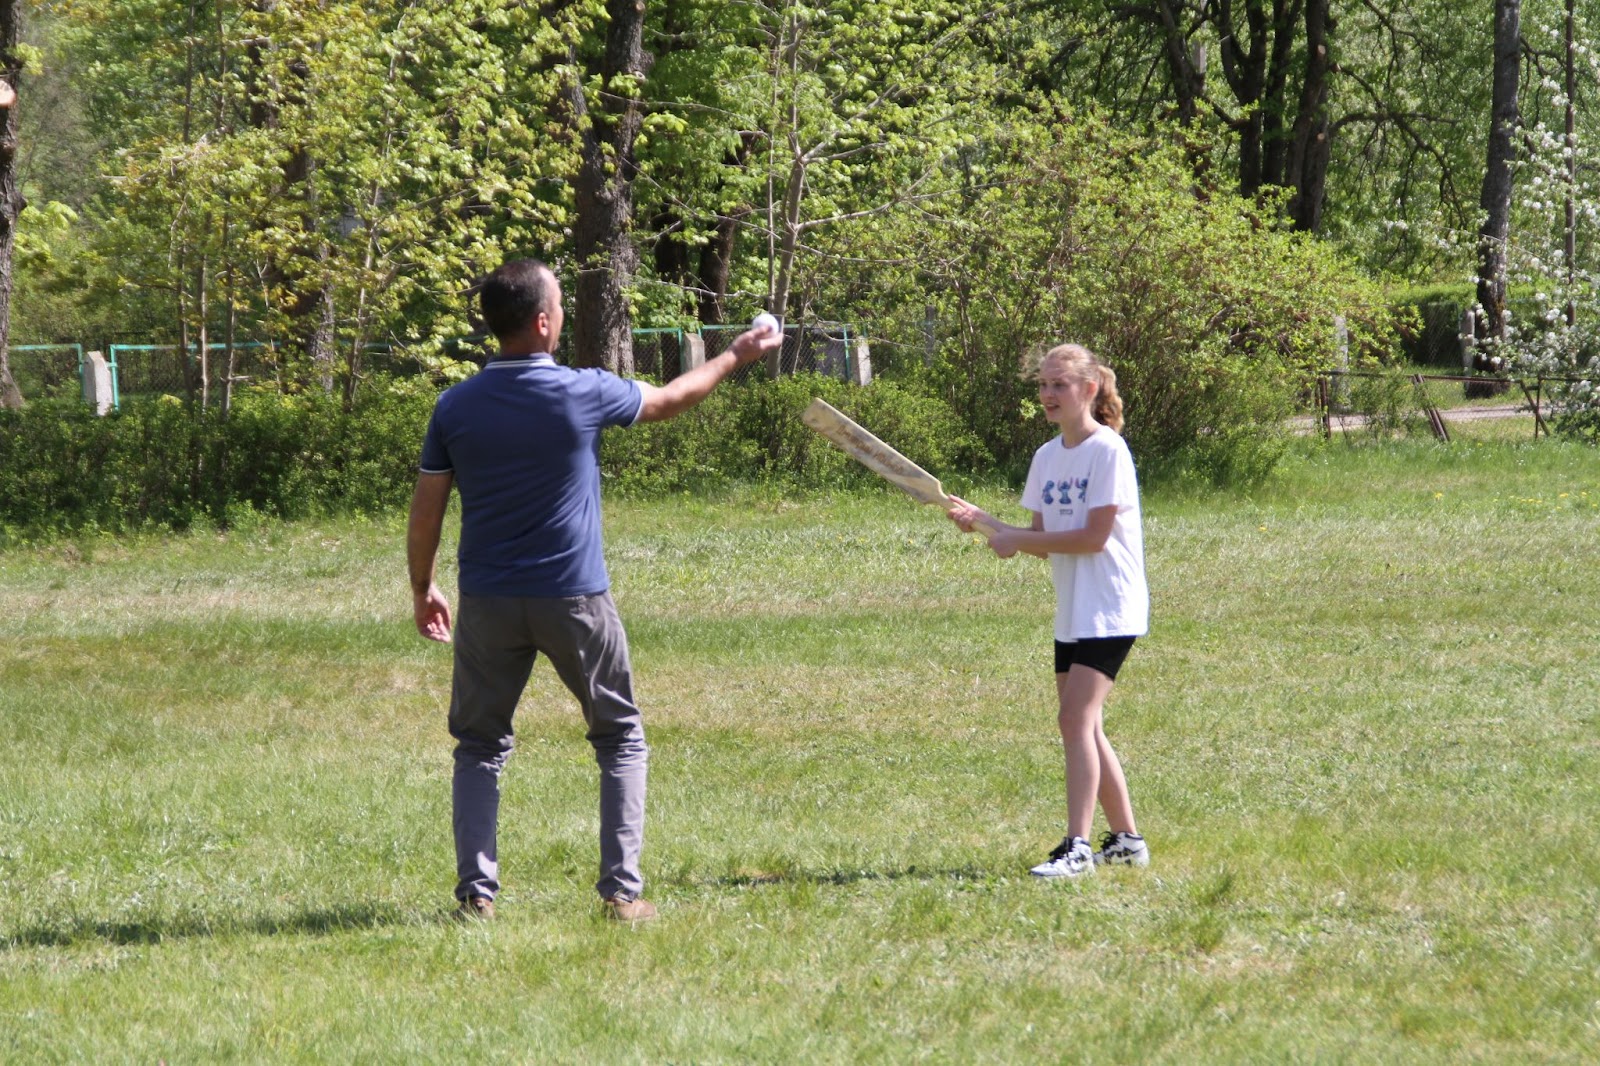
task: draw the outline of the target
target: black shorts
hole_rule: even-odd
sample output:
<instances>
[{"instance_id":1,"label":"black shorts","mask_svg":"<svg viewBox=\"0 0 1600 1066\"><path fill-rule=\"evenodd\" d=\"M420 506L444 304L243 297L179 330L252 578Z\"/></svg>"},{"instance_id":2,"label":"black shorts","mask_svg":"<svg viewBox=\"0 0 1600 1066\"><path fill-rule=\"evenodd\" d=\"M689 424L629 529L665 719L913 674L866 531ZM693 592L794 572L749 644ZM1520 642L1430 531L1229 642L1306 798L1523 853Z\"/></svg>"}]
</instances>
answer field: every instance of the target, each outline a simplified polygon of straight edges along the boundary
<instances>
[{"instance_id":1,"label":"black shorts","mask_svg":"<svg viewBox=\"0 0 1600 1066\"><path fill-rule=\"evenodd\" d=\"M1073 642L1055 641L1055 671L1059 674L1068 672L1073 664L1079 664L1094 669L1114 681L1119 671L1135 642L1135 637L1106 637L1084 639Z\"/></svg>"}]
</instances>

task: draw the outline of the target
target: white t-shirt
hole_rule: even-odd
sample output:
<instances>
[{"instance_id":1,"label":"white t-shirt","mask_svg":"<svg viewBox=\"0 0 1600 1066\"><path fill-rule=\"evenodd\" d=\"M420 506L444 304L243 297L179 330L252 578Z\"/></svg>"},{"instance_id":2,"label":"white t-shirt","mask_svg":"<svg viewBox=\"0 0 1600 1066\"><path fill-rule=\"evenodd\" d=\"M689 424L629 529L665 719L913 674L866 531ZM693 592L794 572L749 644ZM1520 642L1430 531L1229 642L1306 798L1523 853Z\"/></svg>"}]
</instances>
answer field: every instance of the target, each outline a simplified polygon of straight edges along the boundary
<instances>
[{"instance_id":1,"label":"white t-shirt","mask_svg":"<svg viewBox=\"0 0 1600 1066\"><path fill-rule=\"evenodd\" d=\"M1051 532L1077 530L1086 526L1090 510L1115 504L1118 513L1103 551L1079 554L1052 553L1049 557L1057 598L1055 639L1066 642L1090 638L1145 635L1148 631L1149 597L1144 568L1140 503L1133 459L1122 437L1104 425L1075 447L1067 447L1059 435L1040 448L1033 458L1022 499L1022 506L1043 516L1043 529Z\"/></svg>"}]
</instances>

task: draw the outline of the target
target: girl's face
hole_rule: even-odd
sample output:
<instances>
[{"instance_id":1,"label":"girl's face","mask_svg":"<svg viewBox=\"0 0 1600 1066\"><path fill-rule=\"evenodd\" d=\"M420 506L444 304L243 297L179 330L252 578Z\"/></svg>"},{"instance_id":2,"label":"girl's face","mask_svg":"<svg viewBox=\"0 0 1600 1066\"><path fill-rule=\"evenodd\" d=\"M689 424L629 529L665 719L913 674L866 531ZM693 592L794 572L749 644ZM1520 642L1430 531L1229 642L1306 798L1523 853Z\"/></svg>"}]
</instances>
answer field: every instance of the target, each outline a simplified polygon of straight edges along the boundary
<instances>
[{"instance_id":1,"label":"girl's face","mask_svg":"<svg viewBox=\"0 0 1600 1066\"><path fill-rule=\"evenodd\" d=\"M1091 415L1093 401L1098 389L1097 383L1069 377L1059 361L1050 360L1040 368L1038 387L1040 401L1049 422L1060 425L1078 424Z\"/></svg>"}]
</instances>

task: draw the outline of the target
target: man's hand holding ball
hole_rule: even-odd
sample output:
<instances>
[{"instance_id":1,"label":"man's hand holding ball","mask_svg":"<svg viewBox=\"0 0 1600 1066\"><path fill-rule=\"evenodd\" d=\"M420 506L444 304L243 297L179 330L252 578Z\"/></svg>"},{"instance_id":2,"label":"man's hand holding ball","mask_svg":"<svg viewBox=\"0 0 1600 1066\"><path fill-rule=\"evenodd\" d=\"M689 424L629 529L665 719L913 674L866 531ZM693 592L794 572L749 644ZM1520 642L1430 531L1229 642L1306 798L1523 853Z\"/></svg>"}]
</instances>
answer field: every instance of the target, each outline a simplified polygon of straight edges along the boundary
<instances>
[{"instance_id":1,"label":"man's hand holding ball","mask_svg":"<svg viewBox=\"0 0 1600 1066\"><path fill-rule=\"evenodd\" d=\"M783 341L782 323L773 315L763 311L755 317L751 329L737 337L730 349L741 364L751 362L780 347Z\"/></svg>"}]
</instances>

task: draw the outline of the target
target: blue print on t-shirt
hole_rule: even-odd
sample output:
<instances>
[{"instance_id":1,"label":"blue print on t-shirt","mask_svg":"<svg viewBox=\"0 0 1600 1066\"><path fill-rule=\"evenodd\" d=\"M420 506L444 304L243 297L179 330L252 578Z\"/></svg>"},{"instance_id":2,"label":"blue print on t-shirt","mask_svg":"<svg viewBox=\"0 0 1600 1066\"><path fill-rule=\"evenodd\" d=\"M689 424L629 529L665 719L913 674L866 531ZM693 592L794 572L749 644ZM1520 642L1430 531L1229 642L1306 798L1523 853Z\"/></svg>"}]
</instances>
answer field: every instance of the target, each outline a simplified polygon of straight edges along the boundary
<instances>
[{"instance_id":1,"label":"blue print on t-shirt","mask_svg":"<svg viewBox=\"0 0 1600 1066\"><path fill-rule=\"evenodd\" d=\"M1053 480L1046 480L1042 490L1042 502L1048 506L1057 503L1056 492L1060 491L1060 503L1070 503L1074 493L1079 503L1085 502L1090 479L1085 477L1067 479L1059 483Z\"/></svg>"}]
</instances>

